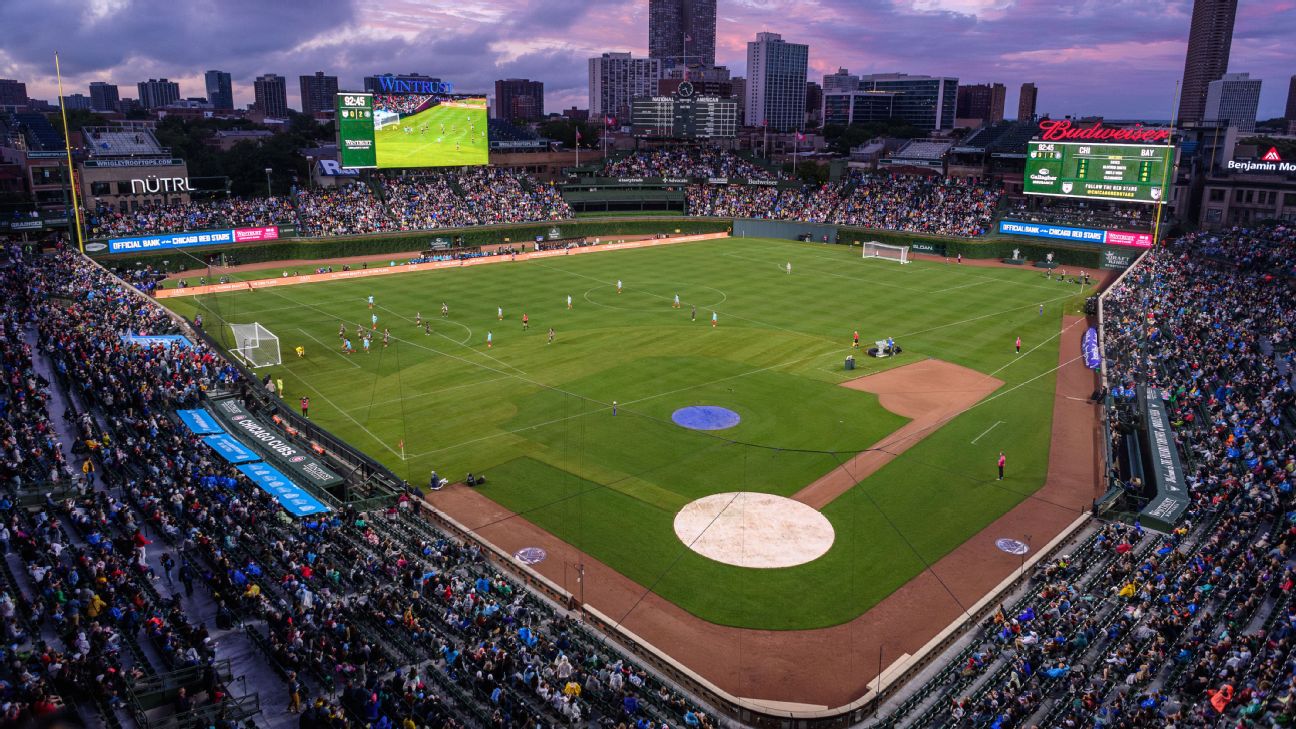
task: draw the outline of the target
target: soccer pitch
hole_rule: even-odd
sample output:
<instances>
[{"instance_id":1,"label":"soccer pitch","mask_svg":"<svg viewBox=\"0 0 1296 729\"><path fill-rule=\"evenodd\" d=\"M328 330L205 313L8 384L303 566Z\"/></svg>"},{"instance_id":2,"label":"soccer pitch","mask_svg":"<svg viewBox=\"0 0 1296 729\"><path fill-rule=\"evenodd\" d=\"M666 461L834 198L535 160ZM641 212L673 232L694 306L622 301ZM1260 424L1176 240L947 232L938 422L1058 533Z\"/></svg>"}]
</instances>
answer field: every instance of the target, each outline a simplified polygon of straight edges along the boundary
<instances>
[{"instance_id":1,"label":"soccer pitch","mask_svg":"<svg viewBox=\"0 0 1296 729\"><path fill-rule=\"evenodd\" d=\"M378 168L413 168L417 167L483 165L488 161L487 116L485 106L464 109L465 101L439 105L402 119L399 124L375 131L375 144Z\"/></svg>"},{"instance_id":2,"label":"soccer pitch","mask_svg":"<svg viewBox=\"0 0 1296 729\"><path fill-rule=\"evenodd\" d=\"M469 471L489 477L480 492L703 619L726 625L770 629L806 629L839 624L859 615L1042 486L1046 473L1062 313L1075 313L1086 292L1026 270L861 259L857 248L754 239L722 240L163 300L186 317L201 311L210 331L223 321L261 324L280 337L284 365L257 372L283 378L288 402L309 394L312 418L421 486L432 469L456 482ZM673 532L674 515L690 501L712 494L748 490L790 496L908 422L879 405L878 396L840 386L850 379L927 359L939 359L992 376L1004 384L822 508L837 535L830 549L816 560L790 568L754 569L721 564L690 551ZM715 432L690 431L672 422L672 412L690 405L720 405L742 415L738 426ZM371 353L342 354L336 332L343 322L354 343L357 323L368 328L373 312L380 318ZM878 361L850 348L855 329L863 347L890 335L905 349L902 356ZM1000 449L1010 452L1010 478L996 483L993 463ZM842 360L855 351L859 368L845 372ZM432 322L430 335L414 323L416 314ZM391 328L391 346L382 347L382 329ZM304 360L291 354L297 344L306 347Z\"/></svg>"}]
</instances>

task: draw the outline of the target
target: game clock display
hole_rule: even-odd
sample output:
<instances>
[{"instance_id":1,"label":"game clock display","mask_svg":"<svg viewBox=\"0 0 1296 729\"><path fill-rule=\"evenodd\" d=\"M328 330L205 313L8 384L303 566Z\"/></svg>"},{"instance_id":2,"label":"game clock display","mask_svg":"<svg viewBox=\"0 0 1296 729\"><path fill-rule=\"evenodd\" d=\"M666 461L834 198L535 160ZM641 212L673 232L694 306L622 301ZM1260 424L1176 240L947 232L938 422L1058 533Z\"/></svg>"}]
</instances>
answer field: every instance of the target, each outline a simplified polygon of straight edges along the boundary
<instances>
[{"instance_id":1,"label":"game clock display","mask_svg":"<svg viewBox=\"0 0 1296 729\"><path fill-rule=\"evenodd\" d=\"M1024 184L1024 194L1155 204L1164 202L1173 147L1160 145L1069 143L1033 141L1028 144Z\"/></svg>"}]
</instances>

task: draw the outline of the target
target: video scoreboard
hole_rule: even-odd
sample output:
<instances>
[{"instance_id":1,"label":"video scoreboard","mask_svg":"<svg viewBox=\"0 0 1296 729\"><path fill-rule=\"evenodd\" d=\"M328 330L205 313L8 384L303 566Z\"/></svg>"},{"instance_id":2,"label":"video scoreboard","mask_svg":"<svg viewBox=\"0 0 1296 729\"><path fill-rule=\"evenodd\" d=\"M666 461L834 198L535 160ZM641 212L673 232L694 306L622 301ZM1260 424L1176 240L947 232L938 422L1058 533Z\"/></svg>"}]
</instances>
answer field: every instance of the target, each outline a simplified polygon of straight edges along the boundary
<instances>
[{"instance_id":1,"label":"video scoreboard","mask_svg":"<svg viewBox=\"0 0 1296 729\"><path fill-rule=\"evenodd\" d=\"M1169 181L1170 168L1173 163L1173 147L1164 145L1120 144L1099 144L1083 142L1063 142L1031 141L1028 146L1023 190L1025 194L1137 203L1158 204L1165 202L1165 186Z\"/></svg>"},{"instance_id":2,"label":"video scoreboard","mask_svg":"<svg viewBox=\"0 0 1296 729\"><path fill-rule=\"evenodd\" d=\"M632 105L632 125L634 136L688 139L733 138L737 133L737 102L733 99L711 96L694 96L690 82L683 82L675 95L635 98Z\"/></svg>"}]
</instances>

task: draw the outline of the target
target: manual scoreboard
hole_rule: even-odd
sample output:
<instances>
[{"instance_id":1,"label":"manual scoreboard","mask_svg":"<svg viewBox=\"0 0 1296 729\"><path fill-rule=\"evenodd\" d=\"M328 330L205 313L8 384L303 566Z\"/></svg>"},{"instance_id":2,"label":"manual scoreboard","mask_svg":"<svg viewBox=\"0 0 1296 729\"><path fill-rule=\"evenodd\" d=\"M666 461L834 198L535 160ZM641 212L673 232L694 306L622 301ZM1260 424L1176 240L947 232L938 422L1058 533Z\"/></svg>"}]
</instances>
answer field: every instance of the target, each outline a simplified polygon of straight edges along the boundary
<instances>
[{"instance_id":1,"label":"manual scoreboard","mask_svg":"<svg viewBox=\"0 0 1296 729\"><path fill-rule=\"evenodd\" d=\"M730 98L695 95L691 82L684 81L674 95L635 98L632 105L632 124L634 135L643 137L689 139L734 138L737 130L737 102Z\"/></svg>"},{"instance_id":2,"label":"manual scoreboard","mask_svg":"<svg viewBox=\"0 0 1296 729\"><path fill-rule=\"evenodd\" d=\"M1023 190L1025 194L1137 203L1158 204L1165 202L1165 186L1169 181L1170 168L1173 162L1173 147L1164 145L1115 144L1031 141L1028 145Z\"/></svg>"},{"instance_id":3,"label":"manual scoreboard","mask_svg":"<svg viewBox=\"0 0 1296 729\"><path fill-rule=\"evenodd\" d=\"M337 98L337 116L338 142L340 162L343 168L377 168L377 153L375 141L375 129L373 95L368 93L338 93Z\"/></svg>"}]
</instances>

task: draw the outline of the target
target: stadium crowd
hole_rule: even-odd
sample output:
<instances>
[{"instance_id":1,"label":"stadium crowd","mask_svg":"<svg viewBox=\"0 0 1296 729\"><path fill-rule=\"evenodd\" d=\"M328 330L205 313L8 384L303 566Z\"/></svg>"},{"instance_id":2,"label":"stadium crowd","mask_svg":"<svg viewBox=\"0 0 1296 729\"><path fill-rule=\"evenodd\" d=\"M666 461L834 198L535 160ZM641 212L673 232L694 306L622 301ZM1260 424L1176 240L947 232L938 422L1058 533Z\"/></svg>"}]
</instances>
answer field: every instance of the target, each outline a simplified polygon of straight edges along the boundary
<instances>
[{"instance_id":1,"label":"stadium crowd","mask_svg":"<svg viewBox=\"0 0 1296 729\"><path fill-rule=\"evenodd\" d=\"M608 177L733 178L755 180L776 180L776 174L752 161L728 151L706 148L689 147L687 148L659 149L635 152L619 157L609 159L604 165L603 174Z\"/></svg>"},{"instance_id":2,"label":"stadium crowd","mask_svg":"<svg viewBox=\"0 0 1296 729\"><path fill-rule=\"evenodd\" d=\"M133 211L124 212L103 206L84 212L88 237L101 237L191 231L241 227L260 227L290 222L296 218L293 207L287 200L273 197L248 199L236 198L225 198L200 201L146 204Z\"/></svg>"},{"instance_id":3,"label":"stadium crowd","mask_svg":"<svg viewBox=\"0 0 1296 729\"><path fill-rule=\"evenodd\" d=\"M296 521L183 425L174 410L198 405L210 394L247 394L250 383L200 340L186 346L121 341L121 334L188 334L165 311L84 258L66 251L27 261L13 248L5 275L5 335L37 340L70 404L64 416L85 464L71 486L34 509L16 507L17 500L70 480L64 468L33 484L10 477L0 502L2 547L18 551L30 574L21 581L0 573L0 606L9 658L0 668L0 691L14 719L52 714L65 699L109 714L130 707L129 683L187 666L206 667L197 691L179 694L172 708L179 723L232 729L241 707L219 674L220 642L239 623L283 681L259 687L263 712L299 711L303 727L534 727L592 723L629 727L714 727L709 716L590 632L497 573L474 548L454 541L422 519L407 494L389 507L361 514L348 509ZM31 351L5 346L6 381L27 384ZM48 422L47 398L30 397L23 414L30 423ZM207 601L215 604L215 632L187 617ZM158 594L164 580L172 596Z\"/></svg>"},{"instance_id":4,"label":"stadium crowd","mask_svg":"<svg viewBox=\"0 0 1296 729\"><path fill-rule=\"evenodd\" d=\"M759 218L848 225L889 230L899 230L970 237L985 234L995 214L1001 193L998 188L964 180L883 175L857 175L844 182L784 189L747 185L692 185L686 191L688 210L693 215Z\"/></svg>"},{"instance_id":5,"label":"stadium crowd","mask_svg":"<svg viewBox=\"0 0 1296 729\"><path fill-rule=\"evenodd\" d=\"M412 114L428 101L430 97L410 94L393 95L389 94L375 94L373 101L373 107L375 111L384 110L398 113L402 116Z\"/></svg>"},{"instance_id":6,"label":"stadium crowd","mask_svg":"<svg viewBox=\"0 0 1296 729\"><path fill-rule=\"evenodd\" d=\"M357 182L331 189L321 188L296 190L294 196L301 231L308 236L338 236L381 232L400 229L396 221L391 218L384 204L366 183Z\"/></svg>"},{"instance_id":7,"label":"stadium crowd","mask_svg":"<svg viewBox=\"0 0 1296 729\"><path fill-rule=\"evenodd\" d=\"M1274 227L1187 236L1153 252L1109 293L1105 306L1107 368L1112 388L1152 387L1166 401L1184 459L1192 503L1185 519L1168 535L1114 522L1097 527L1067 554L1041 565L1026 592L1013 606L1002 606L975 638L936 676L895 708L887 724L1016 727L1126 726L1131 727L1290 726L1296 717L1296 580L1291 553L1296 541L1296 403L1292 363L1296 299L1289 281L1270 268L1296 245L1296 229ZM1112 430L1121 429L1121 407L1109 408Z\"/></svg>"},{"instance_id":8,"label":"stadium crowd","mask_svg":"<svg viewBox=\"0 0 1296 729\"><path fill-rule=\"evenodd\" d=\"M1155 205L1126 205L1093 203L1088 201L1056 200L1035 198L1030 201L1022 200L1005 212L1005 219L1030 222L1124 229L1148 230L1155 224Z\"/></svg>"}]
</instances>

